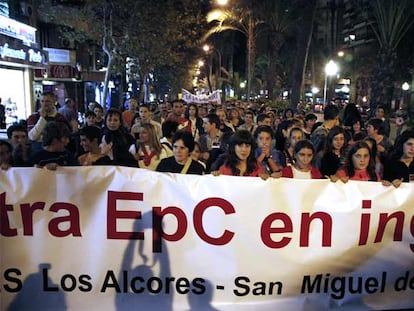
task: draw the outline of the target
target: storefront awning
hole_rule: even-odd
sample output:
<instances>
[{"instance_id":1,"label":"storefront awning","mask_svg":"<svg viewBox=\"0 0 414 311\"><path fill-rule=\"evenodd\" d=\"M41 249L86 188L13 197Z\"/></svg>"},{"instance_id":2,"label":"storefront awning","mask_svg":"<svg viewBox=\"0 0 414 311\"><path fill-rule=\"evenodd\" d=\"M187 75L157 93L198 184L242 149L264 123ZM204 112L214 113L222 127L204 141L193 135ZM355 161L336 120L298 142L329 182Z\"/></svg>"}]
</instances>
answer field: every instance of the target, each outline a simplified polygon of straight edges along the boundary
<instances>
[{"instance_id":1,"label":"storefront awning","mask_svg":"<svg viewBox=\"0 0 414 311\"><path fill-rule=\"evenodd\" d=\"M24 45L20 41L1 35L0 36L0 64L7 66L23 67L28 68L45 68L47 63L47 54L46 52L36 48Z\"/></svg>"}]
</instances>

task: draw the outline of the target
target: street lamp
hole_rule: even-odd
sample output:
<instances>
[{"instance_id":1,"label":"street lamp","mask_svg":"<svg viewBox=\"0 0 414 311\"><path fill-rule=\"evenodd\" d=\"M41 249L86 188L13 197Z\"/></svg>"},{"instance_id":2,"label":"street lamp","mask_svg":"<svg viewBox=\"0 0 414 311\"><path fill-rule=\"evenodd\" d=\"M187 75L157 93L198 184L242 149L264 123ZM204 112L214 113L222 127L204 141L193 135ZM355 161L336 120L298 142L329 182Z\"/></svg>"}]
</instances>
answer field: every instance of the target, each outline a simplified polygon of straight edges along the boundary
<instances>
[{"instance_id":1,"label":"street lamp","mask_svg":"<svg viewBox=\"0 0 414 311\"><path fill-rule=\"evenodd\" d=\"M217 59L216 84L216 89L219 85L219 84L221 77L221 65L222 59L220 51L219 51L215 48L207 44L204 44L202 48L205 53L208 54L211 52L212 53L217 53ZM213 55L211 53L210 60L210 78L212 74L213 59ZM210 91L212 91L211 89L210 87Z\"/></svg>"},{"instance_id":2,"label":"street lamp","mask_svg":"<svg viewBox=\"0 0 414 311\"><path fill-rule=\"evenodd\" d=\"M315 105L316 101L316 94L320 92L320 89L318 87L314 86L311 88L312 96L312 105Z\"/></svg>"},{"instance_id":3,"label":"street lamp","mask_svg":"<svg viewBox=\"0 0 414 311\"><path fill-rule=\"evenodd\" d=\"M217 53L218 61L218 75L221 76L220 71L221 73L221 64L222 60L221 54L219 50L207 44L206 43L203 47L203 51L208 54L211 51Z\"/></svg>"},{"instance_id":4,"label":"street lamp","mask_svg":"<svg viewBox=\"0 0 414 311\"><path fill-rule=\"evenodd\" d=\"M228 1L229 0L217 0L217 4L220 6L224 6L227 5Z\"/></svg>"},{"instance_id":5,"label":"street lamp","mask_svg":"<svg viewBox=\"0 0 414 311\"><path fill-rule=\"evenodd\" d=\"M239 93L240 99L243 99L243 95L245 87L246 87L247 81L241 81L239 85L240 89L240 95Z\"/></svg>"},{"instance_id":6,"label":"street lamp","mask_svg":"<svg viewBox=\"0 0 414 311\"><path fill-rule=\"evenodd\" d=\"M402 94L402 106L405 106L406 109L409 104L409 102L407 96L408 95L407 92L410 88L410 86L408 82L404 82L401 87L403 91Z\"/></svg>"},{"instance_id":7,"label":"street lamp","mask_svg":"<svg viewBox=\"0 0 414 311\"><path fill-rule=\"evenodd\" d=\"M338 65L332 60L330 60L325 66L325 72L324 91L324 97L323 102L324 106L326 106L327 88L327 84L328 76L332 76L337 74L338 70Z\"/></svg>"},{"instance_id":8,"label":"street lamp","mask_svg":"<svg viewBox=\"0 0 414 311\"><path fill-rule=\"evenodd\" d=\"M408 83L409 82L404 82L402 85L402 90L407 91L409 90L410 86Z\"/></svg>"}]
</instances>

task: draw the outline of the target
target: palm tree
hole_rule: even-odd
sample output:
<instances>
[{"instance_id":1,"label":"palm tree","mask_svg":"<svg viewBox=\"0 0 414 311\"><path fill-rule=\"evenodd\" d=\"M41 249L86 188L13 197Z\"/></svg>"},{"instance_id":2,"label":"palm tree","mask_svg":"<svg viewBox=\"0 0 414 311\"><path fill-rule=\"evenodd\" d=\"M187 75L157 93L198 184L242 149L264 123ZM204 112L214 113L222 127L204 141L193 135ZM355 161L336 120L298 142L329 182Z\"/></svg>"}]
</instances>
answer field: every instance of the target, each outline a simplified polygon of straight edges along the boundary
<instances>
[{"instance_id":1,"label":"palm tree","mask_svg":"<svg viewBox=\"0 0 414 311\"><path fill-rule=\"evenodd\" d=\"M290 108L295 109L301 97L301 91L303 87L304 76L311 44L315 18L316 14L317 4L317 0L298 0L293 2L297 15L302 17L296 22L295 34L296 32L296 51L295 62L291 77L291 83L292 89L290 101Z\"/></svg>"},{"instance_id":2,"label":"palm tree","mask_svg":"<svg viewBox=\"0 0 414 311\"><path fill-rule=\"evenodd\" d=\"M412 13L412 1L406 0L391 1L387 0L371 0L367 16L376 38L379 48L377 55L377 61L374 69L372 81L371 107L371 111L375 110L376 106L380 103L384 104L389 110L391 105L391 101L393 93L393 88L395 69L395 65L397 57L397 50L402 40L413 24L414 20Z\"/></svg>"},{"instance_id":3,"label":"palm tree","mask_svg":"<svg viewBox=\"0 0 414 311\"><path fill-rule=\"evenodd\" d=\"M281 0L270 0L261 2L262 5L259 8L261 17L264 22L264 26L267 36L267 40L270 45L270 54L268 66L267 83L266 82L270 100L276 98L278 94L275 93L275 88L277 76L278 66L280 62L280 51L286 41L286 37L290 30L297 20L293 15L290 9L291 1Z\"/></svg>"},{"instance_id":4,"label":"palm tree","mask_svg":"<svg viewBox=\"0 0 414 311\"><path fill-rule=\"evenodd\" d=\"M259 54L257 57L255 64L255 69L256 83L259 85L259 89L270 89L267 85L269 79L268 75L270 74L269 70L270 64L270 58L269 54Z\"/></svg>"},{"instance_id":5,"label":"palm tree","mask_svg":"<svg viewBox=\"0 0 414 311\"><path fill-rule=\"evenodd\" d=\"M247 40L247 64L246 68L247 84L247 98L249 98L252 90L252 81L254 74L254 64L256 49L256 41L259 31L259 27L263 22L260 18L255 15L253 10L245 7L235 7L230 10L221 11L219 15L211 14L208 18L208 22L216 22L211 30L209 30L203 38L205 40L213 34L228 31L238 31L244 34Z\"/></svg>"}]
</instances>

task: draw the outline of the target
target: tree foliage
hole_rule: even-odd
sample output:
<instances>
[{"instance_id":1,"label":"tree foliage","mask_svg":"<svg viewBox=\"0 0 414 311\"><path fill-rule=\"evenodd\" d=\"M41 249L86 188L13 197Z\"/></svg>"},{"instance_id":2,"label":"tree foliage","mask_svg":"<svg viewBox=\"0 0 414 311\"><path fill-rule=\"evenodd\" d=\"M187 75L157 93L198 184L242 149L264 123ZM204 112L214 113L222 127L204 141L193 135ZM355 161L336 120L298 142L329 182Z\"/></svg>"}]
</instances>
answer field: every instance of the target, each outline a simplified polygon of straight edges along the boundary
<instances>
[{"instance_id":1,"label":"tree foliage","mask_svg":"<svg viewBox=\"0 0 414 311\"><path fill-rule=\"evenodd\" d=\"M292 1L282 0L269 0L265 1L262 1L259 6L259 14L264 22L265 38L266 42L268 42L268 63L267 72L265 78L266 82L265 86L269 92L269 98L274 99L278 97L280 90L278 80L284 74L283 66L281 62L281 50L283 47L287 38L291 33L297 20L292 10Z\"/></svg>"},{"instance_id":2,"label":"tree foliage","mask_svg":"<svg viewBox=\"0 0 414 311\"><path fill-rule=\"evenodd\" d=\"M99 1L87 0L82 7L71 7L59 5L50 6L50 1L40 0L34 0L39 2L37 7L41 10L45 20L59 21L59 24L70 27L70 31L63 32L67 36L71 36L79 41L93 40L103 47L108 59L108 76L116 68L125 68L125 58L130 57L136 60L141 82L151 74L180 66L184 67L189 64L199 44L199 40L204 30L205 20L202 12L208 2L207 0L183 0L179 1L167 0L148 1L144 0L109 0ZM175 87L170 90L176 94L179 83L171 81L170 85ZM180 71L180 75L169 75L173 79L184 81Z\"/></svg>"},{"instance_id":3,"label":"tree foliage","mask_svg":"<svg viewBox=\"0 0 414 311\"><path fill-rule=\"evenodd\" d=\"M213 34L228 31L236 31L240 32L246 36L246 47L247 55L246 66L247 88L247 96L249 99L252 89L252 85L254 74L254 66L256 54L256 41L261 29L259 26L263 24L263 20L259 17L256 10L252 10L249 5L245 5L241 2L235 5L230 9L221 11L216 14L213 11L208 18L208 21L212 23L212 26L208 32L204 35L203 39L205 40Z\"/></svg>"},{"instance_id":4,"label":"tree foliage","mask_svg":"<svg viewBox=\"0 0 414 311\"><path fill-rule=\"evenodd\" d=\"M248 94L257 92L259 88L269 90L269 97L275 99L279 95L281 86L287 84L286 66L287 62L294 67L290 72L295 98L295 107L299 98L311 37L316 6L316 0L294 0L290 1L282 0L264 0L256 3L241 1L230 10L222 11L220 15L213 12L211 20L216 22L205 37L229 30L238 31L246 35L247 66L246 74L248 85ZM295 50L282 51L287 40L291 40L293 36L295 40ZM264 50L257 50L257 40L266 42ZM256 85L256 90L251 89ZM289 55L288 59L285 54ZM256 69L258 70L255 76Z\"/></svg>"},{"instance_id":5,"label":"tree foliage","mask_svg":"<svg viewBox=\"0 0 414 311\"><path fill-rule=\"evenodd\" d=\"M403 39L414 23L413 9L413 5L412 1L406 0L398 0L394 1L382 0L371 0L369 3L370 7L367 11L367 18L372 28L379 47L377 55L377 61L373 71L372 84L372 91L371 108L375 108L378 103L384 104L390 109L394 86L396 65L398 48Z\"/></svg>"}]
</instances>

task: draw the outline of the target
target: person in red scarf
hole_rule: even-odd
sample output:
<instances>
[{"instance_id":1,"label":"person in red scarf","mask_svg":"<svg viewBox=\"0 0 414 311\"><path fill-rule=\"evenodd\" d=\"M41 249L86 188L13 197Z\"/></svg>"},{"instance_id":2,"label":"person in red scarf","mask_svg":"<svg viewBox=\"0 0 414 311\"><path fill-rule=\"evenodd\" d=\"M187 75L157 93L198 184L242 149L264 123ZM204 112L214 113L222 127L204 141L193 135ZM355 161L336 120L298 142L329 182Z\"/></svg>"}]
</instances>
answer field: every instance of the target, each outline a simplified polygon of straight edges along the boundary
<instances>
[{"instance_id":1,"label":"person in red scarf","mask_svg":"<svg viewBox=\"0 0 414 311\"><path fill-rule=\"evenodd\" d=\"M139 135L139 139L136 144L131 147L130 151L134 156L137 160L140 168L155 170L157 166L162 159L167 157L167 151L163 147L160 142L157 136L155 128L152 124L146 123L142 125Z\"/></svg>"}]
</instances>

